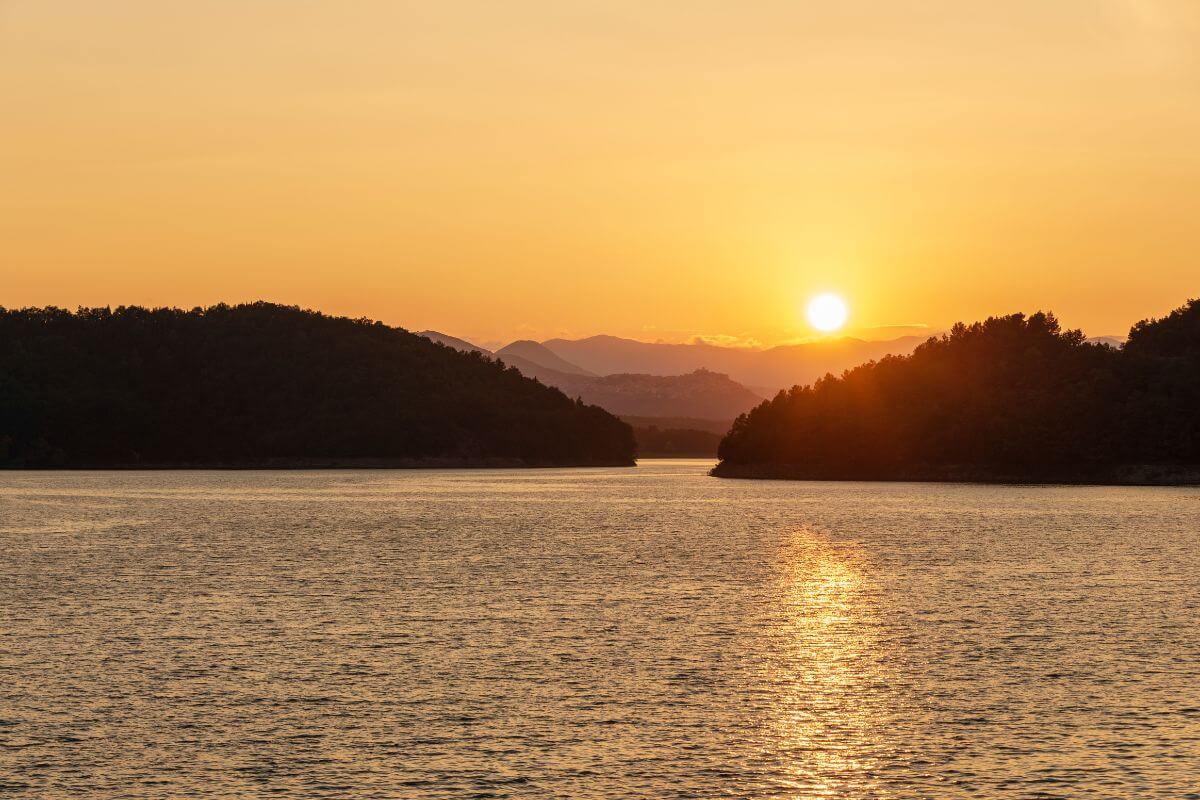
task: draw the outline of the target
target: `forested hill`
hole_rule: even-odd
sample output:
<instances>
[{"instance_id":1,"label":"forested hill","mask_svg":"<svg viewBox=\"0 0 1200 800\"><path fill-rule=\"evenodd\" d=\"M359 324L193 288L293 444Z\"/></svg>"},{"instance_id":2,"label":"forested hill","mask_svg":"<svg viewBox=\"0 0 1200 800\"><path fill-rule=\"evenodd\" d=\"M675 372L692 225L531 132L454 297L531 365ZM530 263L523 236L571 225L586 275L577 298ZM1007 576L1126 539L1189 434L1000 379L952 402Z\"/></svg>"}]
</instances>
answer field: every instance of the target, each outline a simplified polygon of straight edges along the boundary
<instances>
[{"instance_id":1,"label":"forested hill","mask_svg":"<svg viewBox=\"0 0 1200 800\"><path fill-rule=\"evenodd\" d=\"M480 355L459 352L397 328L266 303L191 310L137 308L61 310L53 308L0 311L0 466L16 467L248 466L455 465L632 465L635 447L629 426L598 407L587 406Z\"/></svg>"},{"instance_id":2,"label":"forested hill","mask_svg":"<svg viewBox=\"0 0 1200 800\"><path fill-rule=\"evenodd\" d=\"M910 356L885 358L780 394L739 418L720 445L717 475L735 477L1120 482L1191 482L1200 480L1200 301L1194 300L1165 318L1135 324L1123 349L1087 342L1080 331L1063 331L1052 314L1014 315L956 327L947 335L927 341Z\"/></svg>"}]
</instances>

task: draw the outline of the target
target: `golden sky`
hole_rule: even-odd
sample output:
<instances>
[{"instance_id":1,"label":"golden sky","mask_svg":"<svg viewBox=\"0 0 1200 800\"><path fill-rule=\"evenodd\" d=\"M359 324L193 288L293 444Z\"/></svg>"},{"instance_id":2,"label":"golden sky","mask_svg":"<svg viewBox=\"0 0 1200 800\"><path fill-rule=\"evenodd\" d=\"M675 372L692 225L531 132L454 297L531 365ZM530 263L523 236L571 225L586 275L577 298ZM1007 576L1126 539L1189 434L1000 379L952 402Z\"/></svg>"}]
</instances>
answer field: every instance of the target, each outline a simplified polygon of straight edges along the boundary
<instances>
[{"instance_id":1,"label":"golden sky","mask_svg":"<svg viewBox=\"0 0 1200 800\"><path fill-rule=\"evenodd\" d=\"M202 304L264 298L489 341L600 333L679 340L698 335L773 342L810 334L802 313L807 298L826 289L846 297L856 329L912 324L942 327L956 320L1044 307L1092 334L1124 333L1135 319L1164 313L1200 291L1200 4L1192 0L884 0L799 1L451 0L0 0L0 305Z\"/></svg>"}]
</instances>

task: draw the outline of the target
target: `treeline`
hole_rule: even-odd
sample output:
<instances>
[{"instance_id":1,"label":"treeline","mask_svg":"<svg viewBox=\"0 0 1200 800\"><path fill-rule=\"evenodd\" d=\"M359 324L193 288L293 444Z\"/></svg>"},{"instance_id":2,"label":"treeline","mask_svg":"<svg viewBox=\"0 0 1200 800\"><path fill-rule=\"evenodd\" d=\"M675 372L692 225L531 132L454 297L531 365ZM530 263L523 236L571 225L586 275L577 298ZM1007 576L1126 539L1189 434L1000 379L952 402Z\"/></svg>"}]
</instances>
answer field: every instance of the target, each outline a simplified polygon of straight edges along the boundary
<instances>
[{"instance_id":1,"label":"treeline","mask_svg":"<svg viewBox=\"0 0 1200 800\"><path fill-rule=\"evenodd\" d=\"M272 303L192 309L101 308L0 310L0 467L73 467L418 464L633 464L635 446L630 427L600 408L586 405L477 354L462 353L383 323L334 317Z\"/></svg>"},{"instance_id":2,"label":"treeline","mask_svg":"<svg viewBox=\"0 0 1200 800\"><path fill-rule=\"evenodd\" d=\"M1052 314L1016 314L969 325L956 324L949 334L929 340L908 357L889 357L778 395L737 419L720 446L716 475L807 478L1171 482L1200 476L1200 300L1193 300L1164 318L1136 323L1123 349L1088 342L1079 330L1063 330Z\"/></svg>"},{"instance_id":3,"label":"treeline","mask_svg":"<svg viewBox=\"0 0 1200 800\"><path fill-rule=\"evenodd\" d=\"M665 417L670 416L730 420L761 402L762 398L723 374L700 369L687 374L669 376L619 373L600 377L573 376L571 383L556 384L572 395L576 394L621 416Z\"/></svg>"},{"instance_id":4,"label":"treeline","mask_svg":"<svg viewBox=\"0 0 1200 800\"><path fill-rule=\"evenodd\" d=\"M715 458L722 435L710 431L684 428L660 428L654 424L646 427L637 426L633 428L639 456L649 458Z\"/></svg>"}]
</instances>

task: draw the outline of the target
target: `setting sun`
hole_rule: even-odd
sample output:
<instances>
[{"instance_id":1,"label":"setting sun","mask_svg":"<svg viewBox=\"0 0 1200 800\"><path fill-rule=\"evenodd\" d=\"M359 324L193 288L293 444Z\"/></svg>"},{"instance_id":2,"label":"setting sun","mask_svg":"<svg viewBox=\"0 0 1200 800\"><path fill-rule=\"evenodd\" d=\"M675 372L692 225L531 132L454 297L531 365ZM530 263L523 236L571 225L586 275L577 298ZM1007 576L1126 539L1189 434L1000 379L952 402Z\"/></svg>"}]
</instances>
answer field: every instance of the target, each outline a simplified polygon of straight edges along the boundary
<instances>
[{"instance_id":1,"label":"setting sun","mask_svg":"<svg viewBox=\"0 0 1200 800\"><path fill-rule=\"evenodd\" d=\"M813 298L810 302L807 309L807 319L814 328L823 332L834 332L843 326L847 318L848 313L846 305L842 299L833 293L823 293Z\"/></svg>"}]
</instances>

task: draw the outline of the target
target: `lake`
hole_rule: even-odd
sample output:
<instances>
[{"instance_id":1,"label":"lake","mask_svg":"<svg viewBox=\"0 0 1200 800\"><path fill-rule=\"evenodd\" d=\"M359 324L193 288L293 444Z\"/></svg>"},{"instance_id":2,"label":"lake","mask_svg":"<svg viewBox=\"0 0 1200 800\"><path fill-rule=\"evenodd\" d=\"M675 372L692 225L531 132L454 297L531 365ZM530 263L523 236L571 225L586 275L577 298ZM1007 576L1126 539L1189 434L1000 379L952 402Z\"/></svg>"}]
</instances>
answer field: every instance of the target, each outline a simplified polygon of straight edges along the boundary
<instances>
[{"instance_id":1,"label":"lake","mask_svg":"<svg viewBox=\"0 0 1200 800\"><path fill-rule=\"evenodd\" d=\"M734 481L707 477L707 461L647 461L637 468L509 471L0 472L0 794L16 797L522 797L619 798L1200 797L1200 489Z\"/></svg>"}]
</instances>

